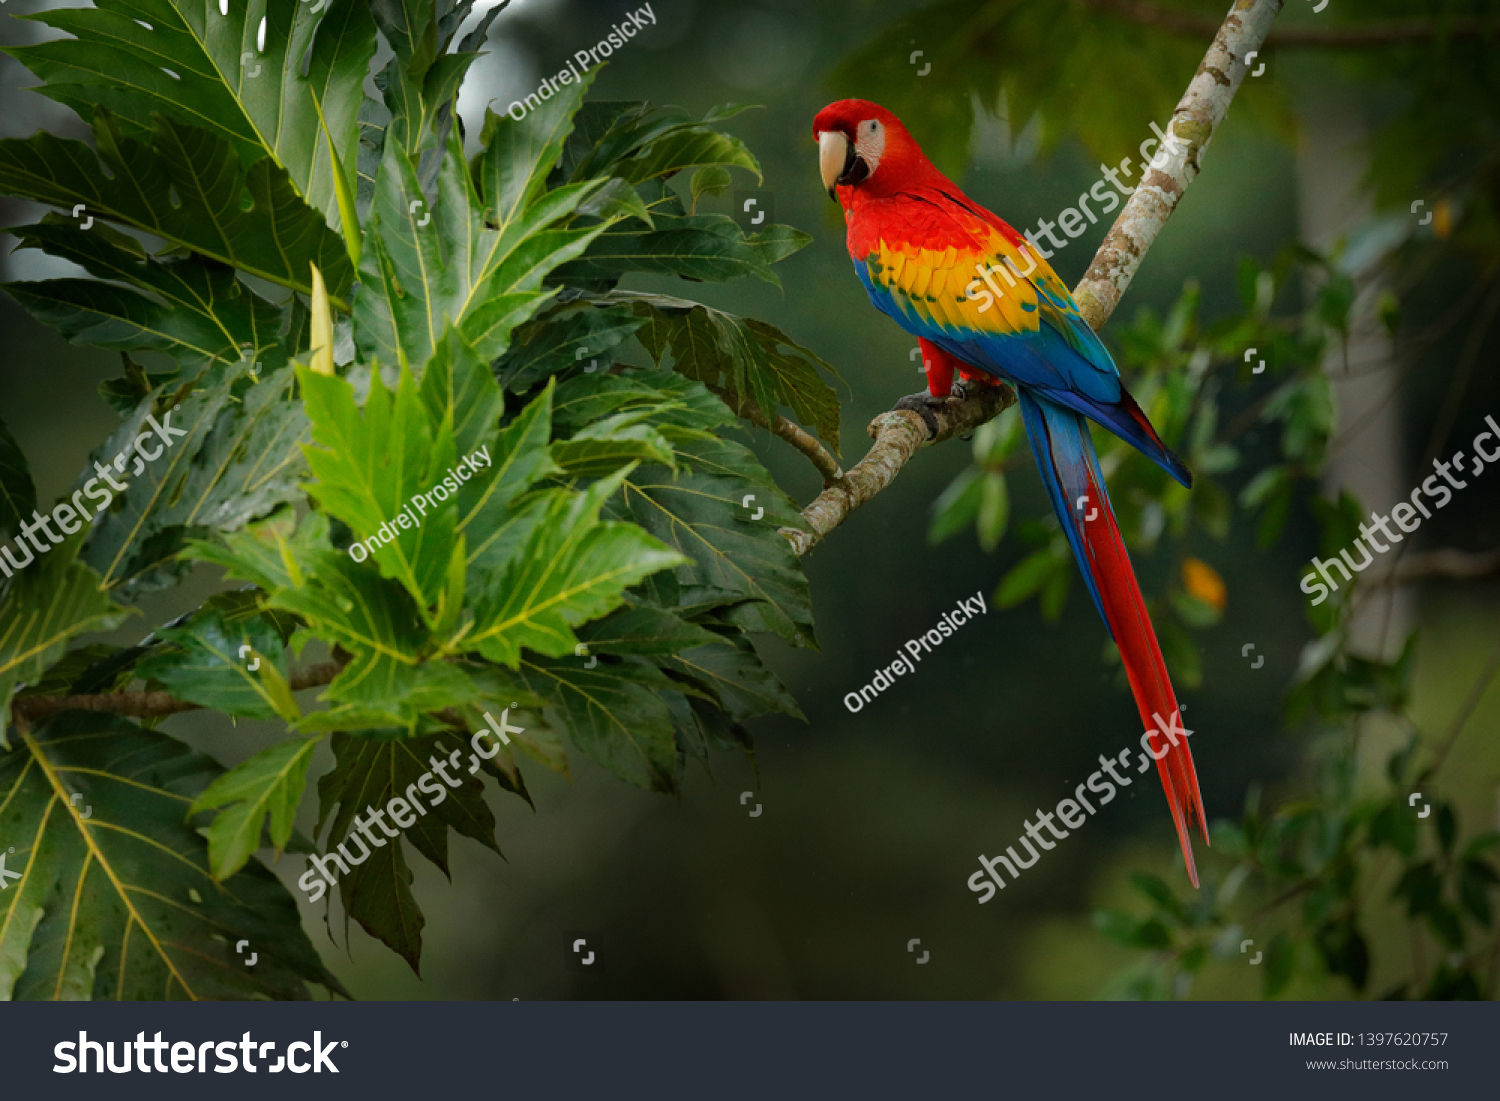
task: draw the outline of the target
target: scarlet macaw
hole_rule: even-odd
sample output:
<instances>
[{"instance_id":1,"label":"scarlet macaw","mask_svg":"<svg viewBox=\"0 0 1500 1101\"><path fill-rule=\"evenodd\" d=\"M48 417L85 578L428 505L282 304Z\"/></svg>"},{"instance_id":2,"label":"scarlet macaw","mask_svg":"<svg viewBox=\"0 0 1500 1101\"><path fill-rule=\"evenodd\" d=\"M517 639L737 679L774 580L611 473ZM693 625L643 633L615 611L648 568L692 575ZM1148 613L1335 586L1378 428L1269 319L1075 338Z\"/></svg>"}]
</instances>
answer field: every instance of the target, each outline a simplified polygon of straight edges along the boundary
<instances>
[{"instance_id":1,"label":"scarlet macaw","mask_svg":"<svg viewBox=\"0 0 1500 1101\"><path fill-rule=\"evenodd\" d=\"M1188 827L1189 812L1206 842L1208 830L1187 737L1178 737L1178 708L1165 665L1105 488L1087 421L1092 420L1134 445L1186 487L1191 474L1162 442L1122 383L1116 365L1045 258L1004 221L969 198L928 160L900 121L888 110L863 100L842 100L823 108L813 123L823 185L841 205L847 222L847 249L874 305L919 339L928 381L928 395L912 405L934 426L923 404L938 404L952 392L954 374L981 384L1003 379L1015 386L1038 469L1097 606L1117 644L1137 706L1155 753L1167 750L1157 762L1190 879L1198 884Z\"/></svg>"}]
</instances>

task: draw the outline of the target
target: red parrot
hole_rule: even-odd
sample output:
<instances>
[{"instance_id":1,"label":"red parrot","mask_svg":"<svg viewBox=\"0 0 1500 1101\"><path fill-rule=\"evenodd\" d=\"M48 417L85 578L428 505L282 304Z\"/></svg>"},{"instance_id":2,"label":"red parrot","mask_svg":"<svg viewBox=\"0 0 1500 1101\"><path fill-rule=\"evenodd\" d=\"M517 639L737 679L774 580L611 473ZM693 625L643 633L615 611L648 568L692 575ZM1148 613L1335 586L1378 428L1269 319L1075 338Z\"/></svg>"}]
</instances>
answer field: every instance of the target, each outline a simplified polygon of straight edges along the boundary
<instances>
[{"instance_id":1,"label":"red parrot","mask_svg":"<svg viewBox=\"0 0 1500 1101\"><path fill-rule=\"evenodd\" d=\"M823 108L813 123L823 185L845 212L848 253L874 305L919 339L930 392L912 405L934 426L924 404L938 404L951 394L954 373L980 384L1003 380L1015 386L1038 469L1096 604L1119 649L1134 698L1155 754L1167 750L1157 763L1190 879L1198 884L1188 825L1190 815L1206 842L1208 831L1196 774L1165 664L1109 500L1088 425L1091 420L1131 443L1184 486L1191 486L1191 474L1163 443L1123 384L1109 352L1082 317L1068 288L1022 235L971 199L928 160L901 122L889 111L869 101L843 100Z\"/></svg>"}]
</instances>

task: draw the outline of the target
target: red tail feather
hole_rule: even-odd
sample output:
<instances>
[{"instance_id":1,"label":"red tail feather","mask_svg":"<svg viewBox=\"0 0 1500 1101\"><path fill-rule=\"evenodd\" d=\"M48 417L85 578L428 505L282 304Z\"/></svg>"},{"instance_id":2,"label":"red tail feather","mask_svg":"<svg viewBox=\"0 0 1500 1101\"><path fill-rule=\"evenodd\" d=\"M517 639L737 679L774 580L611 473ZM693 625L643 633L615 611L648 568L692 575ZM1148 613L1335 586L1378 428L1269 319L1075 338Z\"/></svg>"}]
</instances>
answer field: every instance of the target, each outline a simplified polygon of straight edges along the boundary
<instances>
[{"instance_id":1,"label":"red tail feather","mask_svg":"<svg viewBox=\"0 0 1500 1101\"><path fill-rule=\"evenodd\" d=\"M1195 812L1197 828L1207 844L1208 833L1204 809L1187 737L1177 732L1183 728L1170 679L1127 552L1111 509L1105 504L1092 520L1075 520L1081 528L1107 620L1117 644L1144 729L1160 731L1149 741L1165 753L1156 763L1172 813L1188 873L1195 888L1199 885L1188 829L1189 812ZM1107 500L1090 470L1088 477L1092 500L1103 503Z\"/></svg>"}]
</instances>

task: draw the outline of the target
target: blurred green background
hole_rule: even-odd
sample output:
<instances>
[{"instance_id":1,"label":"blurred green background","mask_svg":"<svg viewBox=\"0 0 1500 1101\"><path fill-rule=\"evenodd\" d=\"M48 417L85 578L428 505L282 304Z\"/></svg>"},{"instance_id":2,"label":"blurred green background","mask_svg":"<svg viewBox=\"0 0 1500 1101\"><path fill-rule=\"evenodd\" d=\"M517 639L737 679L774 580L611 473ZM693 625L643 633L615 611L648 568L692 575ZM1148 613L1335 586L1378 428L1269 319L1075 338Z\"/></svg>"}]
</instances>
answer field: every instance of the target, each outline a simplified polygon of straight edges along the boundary
<instances>
[{"instance_id":1,"label":"blurred green background","mask_svg":"<svg viewBox=\"0 0 1500 1101\"><path fill-rule=\"evenodd\" d=\"M969 531L935 548L925 539L934 499L971 458L957 441L924 453L804 561L815 595L820 653L766 647L809 720L757 722L755 764L725 754L690 775L680 804L627 787L575 752L572 782L532 769L535 814L516 799L494 800L504 861L456 838L451 883L423 862L414 887L428 920L421 978L334 910L306 907L307 924L330 966L359 998L1091 998L1131 956L1092 931L1090 913L1125 900L1127 873L1148 868L1180 887L1186 880L1158 782L1136 784L984 907L964 884L979 856L1011 845L1036 807L1051 808L1111 754L1140 737L1133 705L1102 658L1108 635L1078 585L1059 624L1044 625L1034 603L1001 612L990 598L998 578L1027 551L1013 533L987 556ZM613 57L593 95L680 104L698 112L730 100L764 105L727 125L761 158L776 220L808 230L816 242L777 268L785 285L694 286L702 302L775 323L833 363L844 376L844 465L864 454L866 422L922 383L908 355L915 342L870 306L844 252L841 217L818 184L810 120L826 102L856 93L896 104L927 96L967 113L972 75L935 66L924 78L900 56L855 81L832 72L919 4L652 0L658 24ZM1308 134L1358 141L1412 96L1398 79L1372 84L1315 51L1272 53L1268 78L1246 82L1191 188L1119 307L1117 322L1148 306L1163 314L1190 278L1201 284L1205 320L1236 307L1235 262L1245 254L1265 262L1308 227L1309 202L1344 200L1320 193L1316 167L1325 152ZM1209 817L1237 817L1252 785L1280 799L1302 783L1310 746L1282 723L1283 695L1308 638L1297 580L1316 547L1313 523L1302 506L1272 550L1257 549L1253 521L1237 516L1230 538L1134 555L1145 591L1159 590L1182 550L1210 562L1229 586L1223 622L1198 634L1204 685L1182 694ZM94 389L119 370L115 356L66 344L0 295L0 411L28 455L42 500L61 492L117 420ZM1021 229L1053 217L1099 178L1096 160L1072 134L1029 126L1019 136L981 110L958 178L969 194ZM486 101L503 110L638 5L525 0L502 15L459 105L472 139ZM1423 587L1412 609L1422 633L1414 712L1429 729L1444 728L1496 642L1498 588L1491 582ZM1423 480L1417 465L1468 325L1427 348L1390 403L1396 429L1376 445L1395 465L1398 496ZM1500 691L1484 698L1442 775L1472 828L1500 822ZM842 705L899 647L979 590L991 608L856 715ZM1492 547L1499 538L1500 476L1469 487L1420 535L1424 546ZM0 136L25 136L40 128L85 137L70 112L24 90L34 81L15 61L0 56ZM279 730L198 713L170 718L167 729L231 764L272 742ZM1426 271L1409 308L1436 316L1479 276L1459 260ZM1500 404L1491 335L1458 417L1455 444ZM207 577L141 601L144 614L116 636L129 641L213 591ZM1260 976L1237 959L1207 968L1195 997L1255 997ZM792 495L805 503L820 487L804 460L757 437L755 446ZM1141 57L1168 87L1184 88L1207 42L1189 40L1174 52ZM5 279L48 278L65 266L5 242ZM1101 222L1051 261L1072 286L1108 227ZM1015 517L1043 516L1048 507L1027 462L1013 479ZM1169 115L1123 89L1112 110L1132 117L1140 141ZM1058 44L1059 57L1110 47L1116 26L1084 13L1098 28ZM568 967L572 934L598 945L596 970ZM3 42L27 42L38 28L4 18ZM3 200L4 225L33 220L38 211ZM1294 986L1293 996L1348 996L1347 986ZM1394 926L1370 935L1398 954L1405 936ZM1249 390L1222 395L1227 419L1250 401ZM681 293L681 286L636 276L626 285ZM288 856L276 866L290 887L303 860ZM732 213L733 193L705 200L702 209ZM1265 663L1255 670L1240 649L1252 641ZM931 956L924 966L906 948L914 937ZM11 0L6 17L42 6Z\"/></svg>"}]
</instances>

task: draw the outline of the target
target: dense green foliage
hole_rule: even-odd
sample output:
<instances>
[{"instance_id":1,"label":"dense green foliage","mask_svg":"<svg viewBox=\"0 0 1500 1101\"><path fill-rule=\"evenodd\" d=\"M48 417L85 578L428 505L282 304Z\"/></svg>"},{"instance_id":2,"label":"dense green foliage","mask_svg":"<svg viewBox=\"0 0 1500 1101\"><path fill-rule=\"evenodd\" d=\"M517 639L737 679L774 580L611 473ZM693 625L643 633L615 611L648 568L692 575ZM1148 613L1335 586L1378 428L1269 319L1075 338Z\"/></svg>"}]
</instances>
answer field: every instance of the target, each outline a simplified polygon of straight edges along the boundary
<instances>
[{"instance_id":1,"label":"dense green foliage","mask_svg":"<svg viewBox=\"0 0 1500 1101\"><path fill-rule=\"evenodd\" d=\"M69 340L119 351L125 370L103 390L123 421L90 462L125 452L153 416L188 434L132 475L98 520L0 587L0 702L145 689L233 716L284 721L286 738L225 772L146 723L69 711L15 724L0 763L0 819L25 878L0 901L0 996L305 997L304 981L336 988L300 927L295 905L254 853L322 848L293 828L316 743L331 738L337 766L317 782L326 847L345 837L356 814L405 790L448 734L463 739L507 708L520 731L482 770L502 789L528 799L521 758L566 773L564 739L633 785L675 793L687 762L721 746L749 751L746 718L798 708L750 642L759 631L813 646L809 587L778 528L798 515L733 429L741 424L718 394L769 417L784 405L836 445L839 408L820 361L774 327L675 298L617 289L631 271L718 282L748 275L776 283L772 266L809 239L783 225L746 237L729 217L692 212L698 193L758 164L742 142L716 129L734 107L698 120L677 109L585 101L589 80L569 86L520 121L488 114L475 156L466 158L454 96L498 7L457 43L471 0L334 0L324 9L286 0L266 4L265 50L241 55L258 29L199 0L105 1L39 17L74 37L15 51L51 95L92 124L94 145L45 134L0 143L0 191L92 217L52 214L15 232L26 245L79 263L90 276L9 285L7 291ZM423 919L411 892L406 845L446 871L449 828L500 851L477 762L448 802L338 881L345 913L418 967ZM225 590L129 647L68 645L78 635L120 625L141 593L177 584L199 563L222 570ZM27 462L0 426L0 531L14 537L35 503ZM481 451L488 459L416 525L395 524L404 507ZM296 698L296 662L308 646L330 652L338 670L316 701ZM382 38L392 51L373 101L360 88ZM263 960L254 973L233 966L235 937L253 940ZM686 203L668 180L697 169ZM387 523L397 536L359 551Z\"/></svg>"}]
</instances>

